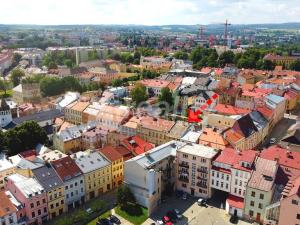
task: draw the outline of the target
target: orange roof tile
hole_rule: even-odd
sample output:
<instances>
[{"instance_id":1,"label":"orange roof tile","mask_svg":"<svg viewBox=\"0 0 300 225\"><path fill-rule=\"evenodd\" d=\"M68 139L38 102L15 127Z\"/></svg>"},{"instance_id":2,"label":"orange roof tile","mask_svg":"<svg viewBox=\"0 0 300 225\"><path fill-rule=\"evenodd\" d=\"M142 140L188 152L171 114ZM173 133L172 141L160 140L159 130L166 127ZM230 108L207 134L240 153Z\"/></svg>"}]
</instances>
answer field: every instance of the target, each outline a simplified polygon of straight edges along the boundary
<instances>
[{"instance_id":1,"label":"orange roof tile","mask_svg":"<svg viewBox=\"0 0 300 225\"><path fill-rule=\"evenodd\" d=\"M11 214L17 212L17 209L16 208L12 203L6 194L5 191L0 191L0 203L1 201L0 208L0 217L3 217Z\"/></svg>"}]
</instances>

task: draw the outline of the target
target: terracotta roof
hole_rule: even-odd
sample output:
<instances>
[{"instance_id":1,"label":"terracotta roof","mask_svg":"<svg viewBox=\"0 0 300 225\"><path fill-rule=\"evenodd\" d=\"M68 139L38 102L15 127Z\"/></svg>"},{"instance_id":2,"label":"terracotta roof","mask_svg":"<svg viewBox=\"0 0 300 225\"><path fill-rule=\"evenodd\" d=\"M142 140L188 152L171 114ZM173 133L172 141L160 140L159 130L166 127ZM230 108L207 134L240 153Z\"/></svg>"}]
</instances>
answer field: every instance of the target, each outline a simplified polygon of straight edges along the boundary
<instances>
[{"instance_id":1,"label":"terracotta roof","mask_svg":"<svg viewBox=\"0 0 300 225\"><path fill-rule=\"evenodd\" d=\"M140 122L140 125L145 128L159 131L163 131L168 132L174 126L175 122L159 118L145 117L143 117Z\"/></svg>"},{"instance_id":2,"label":"terracotta roof","mask_svg":"<svg viewBox=\"0 0 300 225\"><path fill-rule=\"evenodd\" d=\"M72 109L73 110L77 111L82 112L88 107L90 103L88 102L79 102L73 106Z\"/></svg>"},{"instance_id":3,"label":"terracotta roof","mask_svg":"<svg viewBox=\"0 0 300 225\"><path fill-rule=\"evenodd\" d=\"M253 164L258 154L259 153L253 150L239 151L237 151L232 148L224 148L218 156L214 161L215 162L229 165L233 168L246 171L251 171L251 168L244 167L239 163L244 162L248 163L251 165Z\"/></svg>"},{"instance_id":4,"label":"terracotta roof","mask_svg":"<svg viewBox=\"0 0 300 225\"><path fill-rule=\"evenodd\" d=\"M226 130L225 134L224 134L227 141L233 144L235 144L239 141L245 137L240 134L236 132L231 129L227 131Z\"/></svg>"},{"instance_id":5,"label":"terracotta roof","mask_svg":"<svg viewBox=\"0 0 300 225\"><path fill-rule=\"evenodd\" d=\"M83 174L82 172L73 159L69 156L50 162L55 170L62 180L65 182L71 179L79 176Z\"/></svg>"},{"instance_id":6,"label":"terracotta roof","mask_svg":"<svg viewBox=\"0 0 300 225\"><path fill-rule=\"evenodd\" d=\"M279 165L281 165L287 167L294 168L300 170L300 152L290 151L287 150L276 145L273 145L268 148L263 150L261 153L260 157L271 160L277 160Z\"/></svg>"},{"instance_id":7,"label":"terracotta roof","mask_svg":"<svg viewBox=\"0 0 300 225\"><path fill-rule=\"evenodd\" d=\"M287 99L293 99L297 98L297 95L299 95L295 92L291 90L287 90L284 95L284 98Z\"/></svg>"},{"instance_id":8,"label":"terracotta roof","mask_svg":"<svg viewBox=\"0 0 300 225\"><path fill-rule=\"evenodd\" d=\"M100 154L101 153L112 162L118 160L122 158L122 155L115 149L117 148L110 145L107 145L105 146L101 149L99 149Z\"/></svg>"},{"instance_id":9,"label":"terracotta roof","mask_svg":"<svg viewBox=\"0 0 300 225\"><path fill-rule=\"evenodd\" d=\"M221 145L225 146L229 144L228 143L223 137L222 134L219 133L215 131L211 128L205 128L202 132L199 138L199 144L201 141L208 142L214 144Z\"/></svg>"},{"instance_id":10,"label":"terracotta roof","mask_svg":"<svg viewBox=\"0 0 300 225\"><path fill-rule=\"evenodd\" d=\"M7 216L13 213L17 212L17 210L16 208L12 203L6 194L5 191L0 191L0 203L1 201L0 208L0 218Z\"/></svg>"},{"instance_id":11,"label":"terracotta roof","mask_svg":"<svg viewBox=\"0 0 300 225\"><path fill-rule=\"evenodd\" d=\"M268 107L264 106L260 107L256 107L258 108L256 110L260 112L263 116L269 120L273 117L273 115L274 111L270 110Z\"/></svg>"},{"instance_id":12,"label":"terracotta roof","mask_svg":"<svg viewBox=\"0 0 300 225\"><path fill-rule=\"evenodd\" d=\"M241 115L245 114L250 113L250 110L245 109L236 107L231 105L219 104L217 104L214 108L214 110L216 110L218 114L231 115Z\"/></svg>"},{"instance_id":13,"label":"terracotta roof","mask_svg":"<svg viewBox=\"0 0 300 225\"><path fill-rule=\"evenodd\" d=\"M122 139L121 145L122 145L132 152L133 152L134 155L139 155L150 150L155 147L155 145L144 140L137 136L132 136L134 137L129 137L123 140Z\"/></svg>"},{"instance_id":14,"label":"terracotta roof","mask_svg":"<svg viewBox=\"0 0 300 225\"><path fill-rule=\"evenodd\" d=\"M144 79L146 80L141 80L140 83L147 87L151 87L162 88L167 87L170 83L170 81L163 80L157 79Z\"/></svg>"},{"instance_id":15,"label":"terracotta roof","mask_svg":"<svg viewBox=\"0 0 300 225\"><path fill-rule=\"evenodd\" d=\"M236 196L230 195L229 195L226 200L228 202L229 206L234 208L243 209L244 207L244 199Z\"/></svg>"},{"instance_id":16,"label":"terracotta roof","mask_svg":"<svg viewBox=\"0 0 300 225\"><path fill-rule=\"evenodd\" d=\"M115 150L121 154L123 158L124 161L126 161L134 157L134 154L129 150L123 146L118 146L114 148L116 149Z\"/></svg>"}]
</instances>

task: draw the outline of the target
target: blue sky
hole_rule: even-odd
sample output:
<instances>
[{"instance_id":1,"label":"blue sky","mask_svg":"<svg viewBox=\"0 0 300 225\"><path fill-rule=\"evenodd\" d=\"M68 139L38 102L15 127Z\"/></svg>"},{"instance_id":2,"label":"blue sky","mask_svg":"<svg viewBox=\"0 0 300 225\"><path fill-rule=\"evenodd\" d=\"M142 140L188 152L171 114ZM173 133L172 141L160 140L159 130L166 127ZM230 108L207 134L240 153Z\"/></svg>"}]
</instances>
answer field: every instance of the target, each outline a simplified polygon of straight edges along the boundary
<instances>
[{"instance_id":1,"label":"blue sky","mask_svg":"<svg viewBox=\"0 0 300 225\"><path fill-rule=\"evenodd\" d=\"M0 2L0 24L41 24L45 25L54 24L130 24L159 25L176 24L201 24L220 23L227 18L233 23L238 24L265 23L300 22L300 0L9 0Z\"/></svg>"}]
</instances>

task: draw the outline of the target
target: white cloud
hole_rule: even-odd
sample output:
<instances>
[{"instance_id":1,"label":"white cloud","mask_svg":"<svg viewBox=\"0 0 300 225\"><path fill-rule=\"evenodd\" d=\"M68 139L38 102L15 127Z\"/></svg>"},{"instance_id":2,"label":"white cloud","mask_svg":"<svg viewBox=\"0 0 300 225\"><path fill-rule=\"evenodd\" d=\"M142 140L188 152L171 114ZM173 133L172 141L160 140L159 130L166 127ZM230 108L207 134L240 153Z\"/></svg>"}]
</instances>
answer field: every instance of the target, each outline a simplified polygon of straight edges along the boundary
<instances>
[{"instance_id":1,"label":"white cloud","mask_svg":"<svg viewBox=\"0 0 300 225\"><path fill-rule=\"evenodd\" d=\"M233 23L266 23L289 22L295 22L299 21L300 11L300 0L199 0L102 0L11 0L1 2L0 13L0 23L19 24L140 24L151 25L174 24L206 24L223 21L227 18Z\"/></svg>"}]
</instances>

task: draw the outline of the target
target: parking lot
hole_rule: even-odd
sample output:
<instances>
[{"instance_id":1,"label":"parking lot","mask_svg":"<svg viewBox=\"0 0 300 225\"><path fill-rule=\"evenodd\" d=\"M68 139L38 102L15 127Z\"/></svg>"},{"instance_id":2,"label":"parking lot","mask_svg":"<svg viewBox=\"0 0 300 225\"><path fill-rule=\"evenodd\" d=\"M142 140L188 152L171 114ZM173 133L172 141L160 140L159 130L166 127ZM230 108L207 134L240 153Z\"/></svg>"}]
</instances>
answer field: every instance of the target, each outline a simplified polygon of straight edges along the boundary
<instances>
[{"instance_id":1,"label":"parking lot","mask_svg":"<svg viewBox=\"0 0 300 225\"><path fill-rule=\"evenodd\" d=\"M179 209L183 215L182 219L177 221L175 225L230 225L233 224L229 222L230 216L226 214L225 210L220 208L216 207L219 203L214 202L210 202L205 206L199 206L197 203L197 198L193 198L191 197L186 200L183 200L179 198L174 197L166 198L166 202L161 204L159 208L152 214L148 220L143 223L143 225L149 225L152 223L162 219L163 216L170 210L175 209ZM249 223L243 221L239 221L237 225L249 225ZM226 207L222 202L220 206Z\"/></svg>"}]
</instances>

